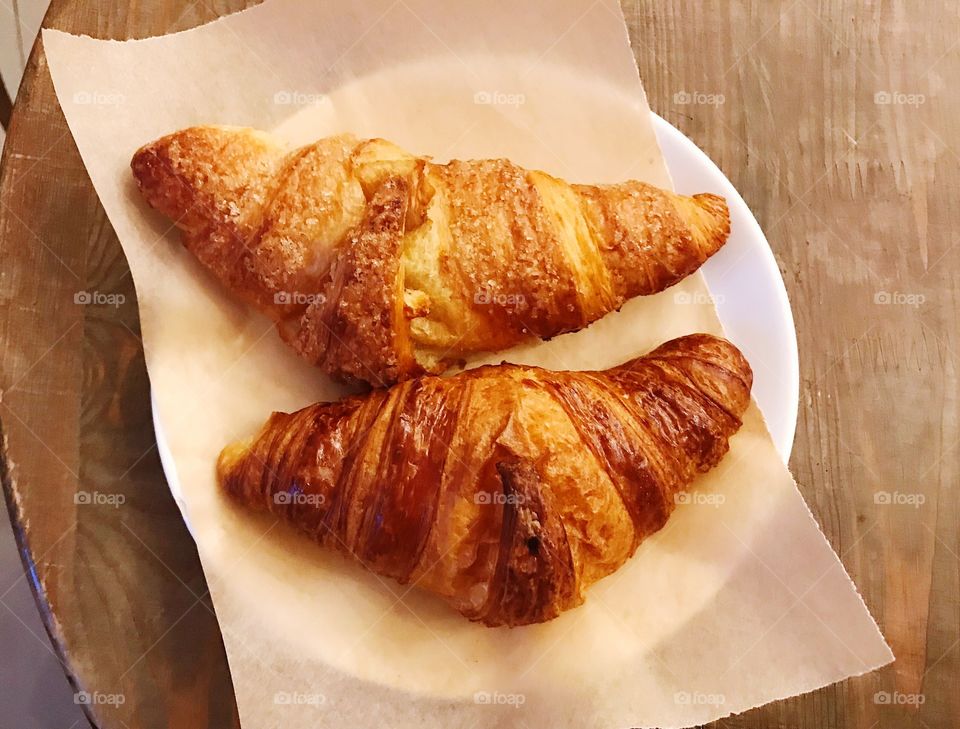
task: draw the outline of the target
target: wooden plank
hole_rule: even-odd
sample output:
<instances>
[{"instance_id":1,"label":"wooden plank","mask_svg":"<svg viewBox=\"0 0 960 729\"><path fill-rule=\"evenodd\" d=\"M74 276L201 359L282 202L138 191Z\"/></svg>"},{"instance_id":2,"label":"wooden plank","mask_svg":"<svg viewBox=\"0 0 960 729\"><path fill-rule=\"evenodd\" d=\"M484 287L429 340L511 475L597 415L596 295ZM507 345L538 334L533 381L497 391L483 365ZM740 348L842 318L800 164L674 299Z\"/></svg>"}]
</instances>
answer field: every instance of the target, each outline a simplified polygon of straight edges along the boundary
<instances>
[{"instance_id":1,"label":"wooden plank","mask_svg":"<svg viewBox=\"0 0 960 729\"><path fill-rule=\"evenodd\" d=\"M957 351L960 235L956 232L958 97L946 87L960 69L960 45L954 39L960 8L946 1L799 0L771 3L758 0L624 0L624 10L651 105L706 150L738 187L768 233L791 297L801 350L801 416L791 465L810 506L877 618L900 660L881 671L713 724L718 728L914 729L951 727L960 713L960 569L960 525ZM134 294L122 253L95 197L59 110L41 52L35 49L13 118L0 174L0 250L6 264L0 280L0 413L7 445L3 481L25 556L36 575L49 630L77 686L88 691L124 694L124 705L92 707L92 717L104 727L225 727L236 723L228 672L195 551L163 482L155 453ZM244 6L245 2L119 4L108 11L94 0L54 1L47 25L109 38L141 37L189 27ZM121 295L119 306L74 304L78 291ZM77 492L124 497L122 506L74 503Z\"/></svg>"},{"instance_id":2,"label":"wooden plank","mask_svg":"<svg viewBox=\"0 0 960 729\"><path fill-rule=\"evenodd\" d=\"M86 708L91 719L103 727L225 727L237 724L229 672L195 548L164 482L156 451L133 285L122 251L91 186L60 111L40 47L35 47L9 130L0 182L0 255L7 264L0 282L0 329L3 401L0 410L6 442L3 481L26 566L34 572L47 627L76 689L104 697ZM242 7L244 3L180 3L120 4L108 13L96 2L53 3L46 25L108 38L153 35L189 27ZM99 294L119 303L96 303Z\"/></svg>"},{"instance_id":3,"label":"wooden plank","mask_svg":"<svg viewBox=\"0 0 960 729\"><path fill-rule=\"evenodd\" d=\"M960 69L960 47L956 42L958 7L950 2L727 2L720 0L643 0L624 3L640 68L653 107L705 149L739 189L767 232L788 288L798 329L802 382L800 418L791 466L811 509L847 567L897 655L897 662L884 670L716 724L731 727L843 727L899 729L954 726L960 713L958 625L958 513L957 276L960 248L956 232L957 152L949 146L957 137L958 96L945 85ZM923 701L922 706L877 704L876 700ZM886 495L923 505L875 503Z\"/></svg>"}]
</instances>

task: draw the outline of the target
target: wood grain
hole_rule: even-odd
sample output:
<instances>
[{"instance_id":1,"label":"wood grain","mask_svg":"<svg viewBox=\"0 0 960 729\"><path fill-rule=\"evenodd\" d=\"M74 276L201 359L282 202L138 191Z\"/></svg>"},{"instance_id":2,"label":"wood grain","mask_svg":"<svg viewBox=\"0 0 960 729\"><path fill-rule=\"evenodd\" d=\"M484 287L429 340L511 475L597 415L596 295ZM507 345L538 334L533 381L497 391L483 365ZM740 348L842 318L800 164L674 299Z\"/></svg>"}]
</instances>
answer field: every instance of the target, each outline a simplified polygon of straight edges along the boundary
<instances>
[{"instance_id":1,"label":"wood grain","mask_svg":"<svg viewBox=\"0 0 960 729\"><path fill-rule=\"evenodd\" d=\"M960 722L960 551L958 329L960 235L957 224L960 98L949 85L960 73L959 6L944 0L926 2L846 0L624 0L624 10L651 105L706 150L740 190L768 235L790 293L801 349L801 414L791 466L811 509L841 557L899 658L880 671L712 724L742 729L948 729ZM41 49L34 49L11 123L0 175L0 343L0 413L7 445L3 480L26 563L32 569L48 629L77 688L124 695L125 704L90 706L91 718L104 727L227 727L237 723L228 670L194 547L166 488L155 451L134 292L120 247L96 199L56 101ZM104 6L96 0L54 1L46 26L108 38L140 37L185 28L253 3L174 0ZM73 304L78 291L124 295L120 306ZM124 496L123 506L74 503L78 492Z\"/></svg>"},{"instance_id":2,"label":"wood grain","mask_svg":"<svg viewBox=\"0 0 960 729\"><path fill-rule=\"evenodd\" d=\"M0 242L4 276L0 280L0 339L3 343L0 416L6 442L3 481L26 567L32 571L46 625L76 690L105 697L85 708L93 723L105 727L225 727L237 725L232 689L221 640L194 546L166 487L156 451L134 289L122 251L90 184L55 97L39 44L31 55L4 152L0 182ZM148 36L189 27L245 6L241 3L179 3L121 4L108 13L97 3L54 2L45 25L106 38ZM121 304L78 305L84 294L102 293Z\"/></svg>"},{"instance_id":3,"label":"wood grain","mask_svg":"<svg viewBox=\"0 0 960 729\"><path fill-rule=\"evenodd\" d=\"M958 459L957 324L958 261L957 152L948 145L957 138L960 97L946 84L960 69L956 4L945 2L751 2L654 0L625 4L638 62L653 107L704 148L743 194L767 234L783 273L796 321L801 357L801 409L791 466L808 504L860 589L899 660L887 669L716 724L741 727L947 728L960 723L960 617L958 613ZM723 96L723 104L682 104L680 93ZM923 704L883 705L882 691L894 702L916 700ZM882 504L884 497L923 504Z\"/></svg>"}]
</instances>

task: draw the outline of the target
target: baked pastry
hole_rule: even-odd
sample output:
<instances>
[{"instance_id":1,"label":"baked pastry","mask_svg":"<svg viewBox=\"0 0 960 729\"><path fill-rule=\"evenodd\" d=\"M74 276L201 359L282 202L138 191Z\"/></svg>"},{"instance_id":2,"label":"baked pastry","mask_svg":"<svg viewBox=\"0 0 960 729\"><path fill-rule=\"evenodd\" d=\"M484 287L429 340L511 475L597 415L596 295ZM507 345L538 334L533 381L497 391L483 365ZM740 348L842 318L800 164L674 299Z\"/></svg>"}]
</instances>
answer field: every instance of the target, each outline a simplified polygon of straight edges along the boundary
<instances>
[{"instance_id":1,"label":"baked pastry","mask_svg":"<svg viewBox=\"0 0 960 729\"><path fill-rule=\"evenodd\" d=\"M634 296L657 293L692 273L727 240L730 226L726 202L713 194L682 196L636 181L610 185L570 185L541 171L528 171L504 159L436 164L381 139L359 140L349 135L330 137L291 152L268 134L249 129L206 126L182 130L143 147L133 156L132 169L144 198L182 229L184 245L231 290L275 319L282 337L303 356L337 378L386 385L425 373L436 373L473 352L502 350L530 338L548 338L585 327Z\"/></svg>"},{"instance_id":2,"label":"baked pastry","mask_svg":"<svg viewBox=\"0 0 960 729\"><path fill-rule=\"evenodd\" d=\"M495 627L544 622L583 602L585 588L622 566L644 538L661 528L694 478L720 462L749 402L753 374L740 352L728 341L707 335L693 335L667 342L648 355L600 372L557 372L517 365L486 366L445 378L427 376L336 402L315 404L292 414L274 413L253 439L225 447L218 461L218 479L228 495L248 508L270 511L320 543L348 555L376 573L420 586L442 597L466 617Z\"/></svg>"}]
</instances>

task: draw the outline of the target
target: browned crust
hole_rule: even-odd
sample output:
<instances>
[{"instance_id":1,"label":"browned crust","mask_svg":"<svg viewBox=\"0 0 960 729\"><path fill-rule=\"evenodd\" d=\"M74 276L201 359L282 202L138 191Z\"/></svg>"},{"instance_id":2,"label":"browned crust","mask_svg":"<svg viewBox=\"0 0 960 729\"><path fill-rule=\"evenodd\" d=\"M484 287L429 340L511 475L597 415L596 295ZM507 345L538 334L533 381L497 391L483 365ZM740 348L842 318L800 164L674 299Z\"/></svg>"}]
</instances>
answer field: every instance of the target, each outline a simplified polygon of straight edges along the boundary
<instances>
[{"instance_id":1,"label":"browned crust","mask_svg":"<svg viewBox=\"0 0 960 729\"><path fill-rule=\"evenodd\" d=\"M281 169L282 153L255 137L225 134L215 128L200 127L185 133L167 136L138 150L131 162L132 172L142 193L150 205L168 216L182 232L184 245L233 292L249 303L267 309L274 304L273 287L281 291L284 285L279 281L289 266L281 265L271 273L266 256L256 250L264 213L279 183L277 176Z\"/></svg>"},{"instance_id":2,"label":"browned crust","mask_svg":"<svg viewBox=\"0 0 960 729\"><path fill-rule=\"evenodd\" d=\"M592 186L574 186L582 198L584 213L600 239L607 243L601 247L604 262L612 276L616 296L619 304L635 296L657 293L678 282L696 270L726 242L730 229L729 214L724 199L708 194L693 197L711 217L712 225L708 228L694 228L674 203L675 195L644 183L628 182L616 185Z\"/></svg>"},{"instance_id":3,"label":"browned crust","mask_svg":"<svg viewBox=\"0 0 960 729\"><path fill-rule=\"evenodd\" d=\"M580 328L588 321L577 298L577 278L564 257L557 231L547 222L542 197L524 169L506 159L471 161L453 161L445 165L428 165L427 172L443 190L456 252L446 260L448 274L459 290L468 293L463 303L478 320L482 329L472 339L483 337L496 344L489 349L500 349L532 337L546 338Z\"/></svg>"},{"instance_id":4,"label":"browned crust","mask_svg":"<svg viewBox=\"0 0 960 729\"><path fill-rule=\"evenodd\" d=\"M415 361L403 310L403 273L400 260L409 197L407 181L392 177L379 187L368 204L362 221L333 265L329 279L320 297L308 306L301 318L299 327L289 341L300 355L343 378L383 386L423 373Z\"/></svg>"},{"instance_id":5,"label":"browned crust","mask_svg":"<svg viewBox=\"0 0 960 729\"><path fill-rule=\"evenodd\" d=\"M494 460L504 498L498 559L491 581L492 587L481 611L467 616L491 625L521 625L544 622L579 604L583 599L577 588L576 569L559 510L551 503L553 495L543 483L532 461L508 457Z\"/></svg>"},{"instance_id":6,"label":"browned crust","mask_svg":"<svg viewBox=\"0 0 960 729\"><path fill-rule=\"evenodd\" d=\"M681 196L638 182L609 185L571 185L543 173L528 171L506 160L454 161L442 166L410 155L381 140L359 141L348 136L330 137L290 152L256 130L197 126L166 136L138 150L130 164L144 199L182 228L184 245L235 294L275 319L283 337L304 356L335 377L380 385L402 381L426 371L435 372L473 352L505 349L532 337L547 338L585 327L634 296L656 293L689 275L724 244L730 232L729 212L723 199L713 195ZM436 236L433 247L417 249L416 236ZM415 303L405 307L407 293Z\"/></svg>"},{"instance_id":7,"label":"browned crust","mask_svg":"<svg viewBox=\"0 0 960 729\"><path fill-rule=\"evenodd\" d=\"M373 571L435 591L466 616L489 625L519 625L545 621L581 603L588 584L620 567L644 538L664 525L682 491L723 457L749 403L752 374L741 353L727 341L707 335L693 335L668 342L649 354L604 372L556 372L512 365L479 368L448 378L422 377L387 390L309 407L292 414L274 414L250 445L225 448L218 465L225 491L245 506L272 511L318 541L357 559ZM276 495L299 494L302 502L281 498Z\"/></svg>"}]
</instances>

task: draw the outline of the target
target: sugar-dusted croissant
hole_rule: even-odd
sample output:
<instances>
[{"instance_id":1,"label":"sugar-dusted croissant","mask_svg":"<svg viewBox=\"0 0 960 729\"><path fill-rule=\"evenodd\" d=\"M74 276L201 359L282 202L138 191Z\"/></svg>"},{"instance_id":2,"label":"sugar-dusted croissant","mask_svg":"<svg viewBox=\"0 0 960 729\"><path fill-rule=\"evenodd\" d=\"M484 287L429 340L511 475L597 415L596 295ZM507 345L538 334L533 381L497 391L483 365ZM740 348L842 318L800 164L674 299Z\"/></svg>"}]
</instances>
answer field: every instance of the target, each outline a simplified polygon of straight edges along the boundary
<instances>
[{"instance_id":1,"label":"sugar-dusted croissant","mask_svg":"<svg viewBox=\"0 0 960 729\"><path fill-rule=\"evenodd\" d=\"M441 370L470 352L502 350L531 337L547 338L584 327L635 296L657 293L692 273L727 240L730 225L726 201L714 195L679 196L637 181L610 185L570 185L543 172L525 170L506 160L430 162L381 139L361 141L347 135L327 138L290 152L265 133L248 129L207 126L182 130L141 148L132 159L132 170L147 202L174 220L188 249L232 291L273 317L284 339L303 356L339 378L382 385Z\"/></svg>"},{"instance_id":2,"label":"sugar-dusted croissant","mask_svg":"<svg viewBox=\"0 0 960 729\"><path fill-rule=\"evenodd\" d=\"M633 554L640 541L664 525L681 491L721 460L749 402L753 373L739 351L725 339L693 334L667 343L648 355L602 372L559 372L514 365L480 367L449 378L424 377L334 403L315 404L292 414L274 413L254 439L224 448L218 463L218 478L228 494L246 506L275 513L319 542L351 556L376 573L414 584L440 595L465 616L492 626L539 623L581 603L588 585L616 570Z\"/></svg>"}]
</instances>

